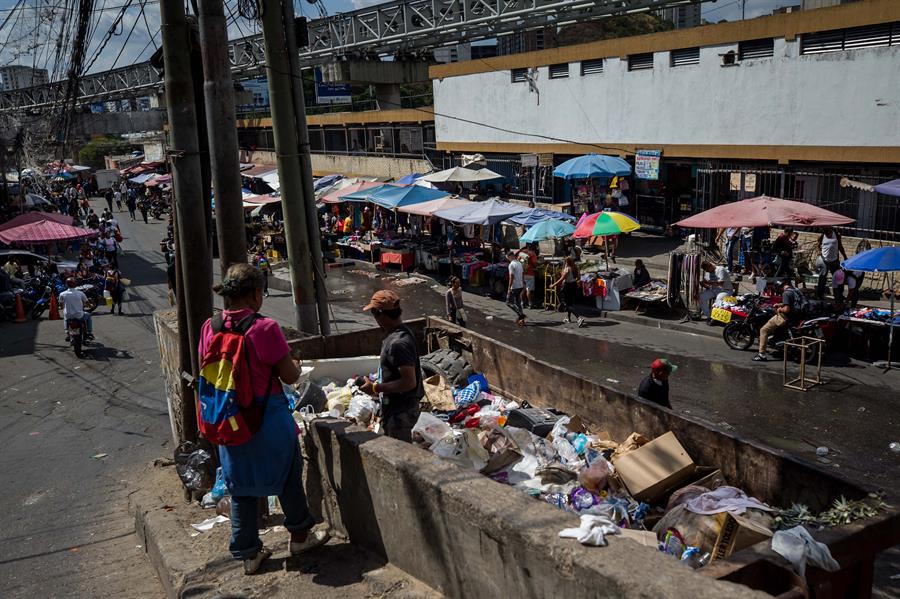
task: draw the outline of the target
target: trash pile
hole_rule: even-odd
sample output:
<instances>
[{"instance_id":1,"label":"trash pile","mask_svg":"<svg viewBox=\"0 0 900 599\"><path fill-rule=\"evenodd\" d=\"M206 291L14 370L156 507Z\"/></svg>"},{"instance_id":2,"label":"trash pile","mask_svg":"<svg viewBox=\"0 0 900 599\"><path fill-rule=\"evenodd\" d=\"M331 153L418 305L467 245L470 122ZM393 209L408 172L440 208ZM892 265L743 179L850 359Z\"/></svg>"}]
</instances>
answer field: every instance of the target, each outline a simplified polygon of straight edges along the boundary
<instances>
[{"instance_id":1,"label":"trash pile","mask_svg":"<svg viewBox=\"0 0 900 599\"><path fill-rule=\"evenodd\" d=\"M893 313L888 309L864 307L853 309L848 309L845 313L848 317L866 320L870 320L890 324L892 321L895 325L900 324L900 311L894 311Z\"/></svg>"},{"instance_id":2,"label":"trash pile","mask_svg":"<svg viewBox=\"0 0 900 599\"><path fill-rule=\"evenodd\" d=\"M838 568L826 546L807 539L806 526L814 528L869 516L886 506L877 499L835 504L839 508L814 517L805 506L795 506L783 511L769 506L728 483L718 468L696 464L671 431L651 440L636 431L619 443L606 431L590 431L578 416L508 400L492 391L483 373L471 374L465 387L453 389L438 375L425 380L426 395L419 418L412 431L413 442L443 459L474 471L580 517L580 526L559 531L562 538L573 538L585 545L606 546L608 535L619 535L655 548L695 569L764 540L793 563L795 571L802 572L807 561L823 568ZM342 417L378 432L378 402L360 390L366 379L358 376L342 383L327 379L316 380L325 396L317 405L299 406L294 419L307 423L318 416Z\"/></svg>"}]
</instances>

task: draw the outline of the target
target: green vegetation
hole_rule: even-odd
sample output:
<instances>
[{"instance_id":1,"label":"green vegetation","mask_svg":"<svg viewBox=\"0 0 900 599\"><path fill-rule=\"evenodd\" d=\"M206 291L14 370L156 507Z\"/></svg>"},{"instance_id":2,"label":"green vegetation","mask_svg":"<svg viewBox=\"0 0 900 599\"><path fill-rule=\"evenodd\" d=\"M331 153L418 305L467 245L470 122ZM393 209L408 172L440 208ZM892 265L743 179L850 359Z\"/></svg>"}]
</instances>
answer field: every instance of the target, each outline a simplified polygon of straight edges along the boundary
<instances>
[{"instance_id":1,"label":"green vegetation","mask_svg":"<svg viewBox=\"0 0 900 599\"><path fill-rule=\"evenodd\" d=\"M100 169L105 168L104 157L108 155L116 155L127 154L133 150L142 148L132 143L114 136L107 136L93 139L82 147L79 151L78 156L78 163L96 169Z\"/></svg>"}]
</instances>

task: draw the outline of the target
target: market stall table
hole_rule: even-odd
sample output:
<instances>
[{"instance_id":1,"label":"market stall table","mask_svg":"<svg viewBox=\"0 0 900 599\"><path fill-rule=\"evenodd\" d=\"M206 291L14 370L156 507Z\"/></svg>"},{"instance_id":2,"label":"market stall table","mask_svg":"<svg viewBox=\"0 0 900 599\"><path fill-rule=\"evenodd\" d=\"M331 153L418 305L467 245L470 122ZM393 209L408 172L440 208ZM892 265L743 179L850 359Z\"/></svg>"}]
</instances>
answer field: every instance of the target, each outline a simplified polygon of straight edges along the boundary
<instances>
[{"instance_id":1,"label":"market stall table","mask_svg":"<svg viewBox=\"0 0 900 599\"><path fill-rule=\"evenodd\" d=\"M391 264L399 264L401 271L411 270L415 266L416 250L391 249L383 248L380 255L380 264L383 268Z\"/></svg>"}]
</instances>

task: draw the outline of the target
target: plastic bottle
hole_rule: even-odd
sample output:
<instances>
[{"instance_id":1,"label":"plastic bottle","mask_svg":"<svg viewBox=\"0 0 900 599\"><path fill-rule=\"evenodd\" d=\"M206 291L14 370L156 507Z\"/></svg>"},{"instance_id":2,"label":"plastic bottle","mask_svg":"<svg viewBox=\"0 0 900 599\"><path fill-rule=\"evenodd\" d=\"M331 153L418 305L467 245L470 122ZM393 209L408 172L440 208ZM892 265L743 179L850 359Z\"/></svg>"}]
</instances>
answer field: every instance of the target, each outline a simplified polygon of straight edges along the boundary
<instances>
[{"instance_id":1,"label":"plastic bottle","mask_svg":"<svg viewBox=\"0 0 900 599\"><path fill-rule=\"evenodd\" d=\"M829 451L827 447L823 446L819 446L821 447L817 447L816 452L817 456L823 457L827 455Z\"/></svg>"},{"instance_id":2,"label":"plastic bottle","mask_svg":"<svg viewBox=\"0 0 900 599\"><path fill-rule=\"evenodd\" d=\"M549 494L545 497L545 501L550 504L561 509L566 509L568 506L568 498L566 494L557 492Z\"/></svg>"},{"instance_id":3,"label":"plastic bottle","mask_svg":"<svg viewBox=\"0 0 900 599\"><path fill-rule=\"evenodd\" d=\"M571 443L578 455L582 455L588 445L589 441L588 437L584 433L580 433L575 436Z\"/></svg>"},{"instance_id":4,"label":"plastic bottle","mask_svg":"<svg viewBox=\"0 0 900 599\"><path fill-rule=\"evenodd\" d=\"M892 442L889 444L889 448L892 452L896 453L900 453L900 443L896 442Z\"/></svg>"}]
</instances>

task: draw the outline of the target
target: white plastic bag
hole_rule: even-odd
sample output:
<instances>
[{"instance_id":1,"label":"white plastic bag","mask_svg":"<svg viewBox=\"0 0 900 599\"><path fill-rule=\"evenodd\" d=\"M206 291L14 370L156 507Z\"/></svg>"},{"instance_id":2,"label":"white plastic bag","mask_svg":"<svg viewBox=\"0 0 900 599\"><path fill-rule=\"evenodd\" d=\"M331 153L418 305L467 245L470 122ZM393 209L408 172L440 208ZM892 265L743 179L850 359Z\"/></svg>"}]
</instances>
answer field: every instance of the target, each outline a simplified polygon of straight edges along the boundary
<instances>
[{"instance_id":1,"label":"white plastic bag","mask_svg":"<svg viewBox=\"0 0 900 599\"><path fill-rule=\"evenodd\" d=\"M799 576L805 577L805 570L807 562L826 571L833 572L840 569L840 564L834 560L827 545L814 540L810 534L801 524L787 530L776 531L771 542L772 550L779 554L792 563L794 569Z\"/></svg>"},{"instance_id":2,"label":"white plastic bag","mask_svg":"<svg viewBox=\"0 0 900 599\"><path fill-rule=\"evenodd\" d=\"M433 453L464 468L472 468L480 471L486 464L490 456L480 443L474 431L468 429L464 431L455 431L441 439L430 448Z\"/></svg>"},{"instance_id":3,"label":"white plastic bag","mask_svg":"<svg viewBox=\"0 0 900 599\"><path fill-rule=\"evenodd\" d=\"M352 398L352 394L349 388L343 387L331 392L327 394L327 407L328 411L333 413L336 412L341 415L345 412L349 405Z\"/></svg>"},{"instance_id":4,"label":"white plastic bag","mask_svg":"<svg viewBox=\"0 0 900 599\"><path fill-rule=\"evenodd\" d=\"M375 403L370 397L357 395L351 399L348 408L343 417L356 421L359 425L367 426L372 421L376 407Z\"/></svg>"},{"instance_id":5,"label":"white plastic bag","mask_svg":"<svg viewBox=\"0 0 900 599\"><path fill-rule=\"evenodd\" d=\"M422 412L412 430L413 439L419 436L431 447L443 438L451 434L452 430L449 424L428 412Z\"/></svg>"}]
</instances>

